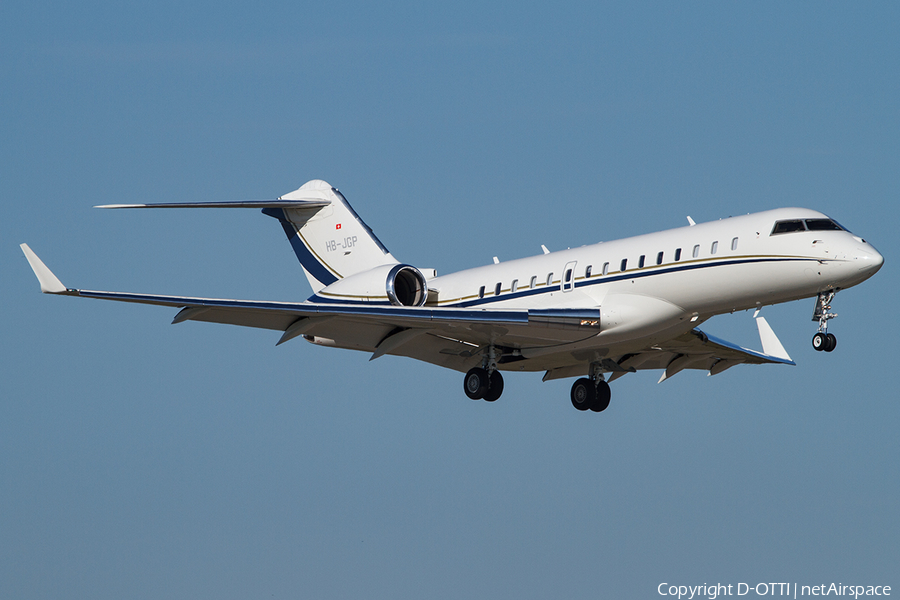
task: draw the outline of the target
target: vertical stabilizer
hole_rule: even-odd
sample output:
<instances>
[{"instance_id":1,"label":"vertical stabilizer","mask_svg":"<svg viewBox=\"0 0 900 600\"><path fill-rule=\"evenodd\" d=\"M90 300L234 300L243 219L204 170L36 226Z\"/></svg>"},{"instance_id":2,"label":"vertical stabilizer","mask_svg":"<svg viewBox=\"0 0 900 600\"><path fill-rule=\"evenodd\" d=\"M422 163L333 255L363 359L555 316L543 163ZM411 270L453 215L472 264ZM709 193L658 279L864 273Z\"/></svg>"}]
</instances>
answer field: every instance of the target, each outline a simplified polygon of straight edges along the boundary
<instances>
[{"instance_id":1,"label":"vertical stabilizer","mask_svg":"<svg viewBox=\"0 0 900 600\"><path fill-rule=\"evenodd\" d=\"M386 264L394 264L398 262L357 214L339 191L323 180L312 180L293 192L283 195L279 200L308 201L327 201L328 205L323 207L317 204L310 207L286 208L266 208L263 213L279 219L298 259L302 266L314 293L342 278Z\"/></svg>"}]
</instances>

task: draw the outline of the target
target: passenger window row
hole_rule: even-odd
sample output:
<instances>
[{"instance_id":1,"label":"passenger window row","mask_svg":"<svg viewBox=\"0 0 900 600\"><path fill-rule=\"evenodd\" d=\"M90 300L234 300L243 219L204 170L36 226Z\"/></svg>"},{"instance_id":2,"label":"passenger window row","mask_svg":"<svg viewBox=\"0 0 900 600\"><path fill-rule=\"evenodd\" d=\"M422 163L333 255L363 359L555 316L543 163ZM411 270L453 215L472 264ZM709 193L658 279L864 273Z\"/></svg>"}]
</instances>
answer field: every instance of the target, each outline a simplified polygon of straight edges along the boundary
<instances>
[{"instance_id":1,"label":"passenger window row","mask_svg":"<svg viewBox=\"0 0 900 600\"><path fill-rule=\"evenodd\" d=\"M530 278L528 289L535 289L538 285L538 276L535 275ZM514 279L510 285L510 292L516 292L519 288L519 279ZM494 295L499 296L502 292L502 282L495 283L494 291ZM486 286L482 286L479 288L478 297L479 299L484 298L486 293ZM549 286L553 284L553 272L547 274L546 285ZM569 276L571 276L571 272L569 272Z\"/></svg>"},{"instance_id":2,"label":"passenger window row","mask_svg":"<svg viewBox=\"0 0 900 600\"><path fill-rule=\"evenodd\" d=\"M585 269L584 278L587 279L593 276L608 276L610 263L605 261L599 274L593 273L593 265L588 265ZM532 275L529 281L528 289L535 289L538 285L538 275ZM664 251L659 251L656 256L655 265L659 266L663 264L665 257ZM692 250L692 258L698 258L700 254L701 244L695 244ZM515 293L519 288L519 279L514 279L510 285L510 292ZM710 248L710 256L718 253L718 241L712 241ZM682 257L682 248L676 248L674 252L674 262L679 262ZM623 258L620 264L620 272L627 272L628 258ZM731 242L731 250L735 252L738 248L739 237L734 237ZM638 262L638 268L644 268L646 264L646 255L640 255ZM502 291L502 282L497 282L494 288L494 295L499 296ZM565 282L567 286L572 283L572 273L570 269L565 275ZM553 272L547 274L545 286L553 285ZM478 293L480 299L485 297L486 286L481 286ZM776 230L781 224L790 223L795 223L793 220L776 223ZM811 221L827 221L824 219L806 220L807 224ZM785 233L786 231L773 231L773 233ZM796 221L802 227L803 221Z\"/></svg>"}]
</instances>

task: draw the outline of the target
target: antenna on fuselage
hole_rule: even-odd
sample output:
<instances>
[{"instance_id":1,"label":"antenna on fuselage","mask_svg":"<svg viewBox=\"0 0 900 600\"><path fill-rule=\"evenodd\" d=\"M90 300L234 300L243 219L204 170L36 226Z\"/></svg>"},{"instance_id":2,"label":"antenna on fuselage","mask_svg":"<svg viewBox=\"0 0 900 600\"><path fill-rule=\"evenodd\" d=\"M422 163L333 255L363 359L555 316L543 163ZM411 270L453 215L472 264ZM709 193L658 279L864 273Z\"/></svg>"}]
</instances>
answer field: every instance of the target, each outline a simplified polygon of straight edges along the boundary
<instances>
[{"instance_id":1,"label":"antenna on fuselage","mask_svg":"<svg viewBox=\"0 0 900 600\"><path fill-rule=\"evenodd\" d=\"M543 254L549 254L550 252L545 245L541 244L541 248L543 252Z\"/></svg>"},{"instance_id":2,"label":"antenna on fuselage","mask_svg":"<svg viewBox=\"0 0 900 600\"><path fill-rule=\"evenodd\" d=\"M692 227L696 225L695 221L689 216L687 216L687 219L689 223L689 227L690 225Z\"/></svg>"}]
</instances>

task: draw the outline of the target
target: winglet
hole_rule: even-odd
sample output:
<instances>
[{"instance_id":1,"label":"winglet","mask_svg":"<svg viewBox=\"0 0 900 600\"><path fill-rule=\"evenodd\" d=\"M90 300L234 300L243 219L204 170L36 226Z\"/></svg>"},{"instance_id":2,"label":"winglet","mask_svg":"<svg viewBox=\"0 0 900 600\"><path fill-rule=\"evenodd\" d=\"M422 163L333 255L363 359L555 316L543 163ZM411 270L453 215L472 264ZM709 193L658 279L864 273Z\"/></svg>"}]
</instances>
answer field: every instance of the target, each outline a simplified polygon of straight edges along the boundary
<instances>
[{"instance_id":1,"label":"winglet","mask_svg":"<svg viewBox=\"0 0 900 600\"><path fill-rule=\"evenodd\" d=\"M764 317L757 317L756 320L764 353L777 358L793 362L774 332L767 322Z\"/></svg>"},{"instance_id":2,"label":"winglet","mask_svg":"<svg viewBox=\"0 0 900 600\"><path fill-rule=\"evenodd\" d=\"M26 243L21 243L20 247L39 281L42 293L57 294L65 293L69 290L61 282L39 258L30 248Z\"/></svg>"}]
</instances>

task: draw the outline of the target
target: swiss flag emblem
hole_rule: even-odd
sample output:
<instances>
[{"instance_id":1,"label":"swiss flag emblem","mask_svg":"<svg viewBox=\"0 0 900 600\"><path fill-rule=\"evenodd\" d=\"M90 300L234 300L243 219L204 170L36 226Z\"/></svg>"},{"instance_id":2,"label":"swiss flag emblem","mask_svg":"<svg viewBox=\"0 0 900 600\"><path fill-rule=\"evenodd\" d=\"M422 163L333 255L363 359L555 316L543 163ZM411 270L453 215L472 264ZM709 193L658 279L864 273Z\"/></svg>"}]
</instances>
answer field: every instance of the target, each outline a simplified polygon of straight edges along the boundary
<instances>
[{"instance_id":1,"label":"swiss flag emblem","mask_svg":"<svg viewBox=\"0 0 900 600\"><path fill-rule=\"evenodd\" d=\"M341 229L341 225L339 222L336 226L336 229L339 230Z\"/></svg>"}]
</instances>

